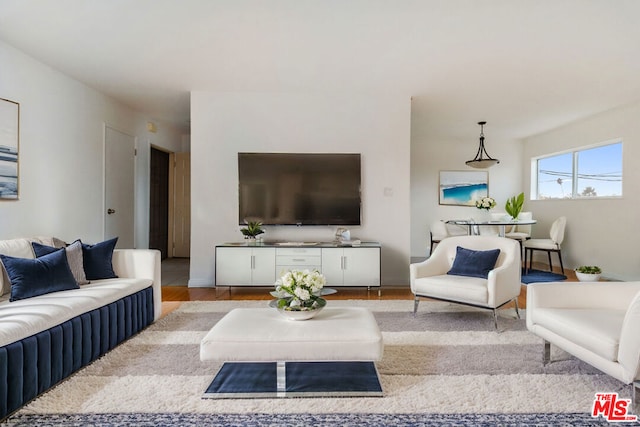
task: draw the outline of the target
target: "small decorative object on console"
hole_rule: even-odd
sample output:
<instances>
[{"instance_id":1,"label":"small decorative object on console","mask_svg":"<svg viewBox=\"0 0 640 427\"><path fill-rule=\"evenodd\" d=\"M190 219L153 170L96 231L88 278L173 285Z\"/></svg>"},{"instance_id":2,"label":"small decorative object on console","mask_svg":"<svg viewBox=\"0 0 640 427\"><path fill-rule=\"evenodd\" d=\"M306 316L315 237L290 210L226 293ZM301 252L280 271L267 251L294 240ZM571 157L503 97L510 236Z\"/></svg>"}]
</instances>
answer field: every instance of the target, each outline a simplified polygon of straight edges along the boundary
<instances>
[{"instance_id":1,"label":"small decorative object on console","mask_svg":"<svg viewBox=\"0 0 640 427\"><path fill-rule=\"evenodd\" d=\"M495 207L496 205L496 200L491 197L485 197L479 200L476 200L475 204L478 209L489 210Z\"/></svg>"},{"instance_id":2,"label":"small decorative object on console","mask_svg":"<svg viewBox=\"0 0 640 427\"><path fill-rule=\"evenodd\" d=\"M250 239L255 238L259 235L264 233L264 230L262 228L262 222L258 221L249 221L245 220L246 227L241 229L241 233L245 236L245 239Z\"/></svg>"},{"instance_id":3,"label":"small decorative object on console","mask_svg":"<svg viewBox=\"0 0 640 427\"><path fill-rule=\"evenodd\" d=\"M276 290L270 293L276 298L274 304L278 309L280 313L293 320L305 320L312 317L326 305L326 300L321 297L325 283L325 277L317 271L303 270L292 270L287 272L279 279L275 282ZM301 315L300 312L305 312L305 315Z\"/></svg>"}]
</instances>

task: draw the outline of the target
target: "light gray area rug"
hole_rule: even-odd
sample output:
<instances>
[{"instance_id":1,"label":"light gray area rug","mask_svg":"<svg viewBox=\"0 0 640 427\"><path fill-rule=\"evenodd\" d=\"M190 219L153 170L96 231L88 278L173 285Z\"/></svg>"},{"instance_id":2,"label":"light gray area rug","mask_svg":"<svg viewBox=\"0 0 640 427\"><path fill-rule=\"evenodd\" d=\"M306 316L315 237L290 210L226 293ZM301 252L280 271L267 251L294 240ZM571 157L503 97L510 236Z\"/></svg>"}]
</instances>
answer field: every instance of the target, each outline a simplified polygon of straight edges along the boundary
<instances>
[{"instance_id":1,"label":"light gray area rug","mask_svg":"<svg viewBox=\"0 0 640 427\"><path fill-rule=\"evenodd\" d=\"M422 301L417 316L412 315L413 301L359 301L330 301L331 306L364 306L373 311L382 331L385 345L383 358L377 365L385 396L376 398L247 399L214 400L200 398L221 364L199 361L199 343L208 330L229 310L236 307L265 307L267 303L260 301L189 302L24 407L6 421L10 425L46 424L55 425L141 425L155 418L157 422L149 425L226 425L274 425L304 425L304 417L314 416L313 424L322 425L321 417L334 419L326 424L341 425L340 416L346 425L441 425L584 425L592 420L589 415L596 392L618 392L622 398L630 398L631 388L560 351L553 351L554 363L542 367L542 341L526 330L525 321L516 319L514 310L500 310L499 331L494 330L491 312L446 303ZM215 415L226 419L216 421L210 417Z\"/></svg>"}]
</instances>

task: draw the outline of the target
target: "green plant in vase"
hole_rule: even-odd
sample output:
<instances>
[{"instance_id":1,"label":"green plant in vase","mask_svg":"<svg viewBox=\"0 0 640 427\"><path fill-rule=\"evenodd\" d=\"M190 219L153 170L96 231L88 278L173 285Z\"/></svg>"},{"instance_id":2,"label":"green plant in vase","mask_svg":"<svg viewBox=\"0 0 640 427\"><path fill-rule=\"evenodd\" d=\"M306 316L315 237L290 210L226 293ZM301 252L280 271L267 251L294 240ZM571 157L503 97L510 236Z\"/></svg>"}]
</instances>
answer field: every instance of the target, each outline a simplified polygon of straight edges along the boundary
<instances>
[{"instance_id":1,"label":"green plant in vase","mask_svg":"<svg viewBox=\"0 0 640 427\"><path fill-rule=\"evenodd\" d=\"M507 214L509 214L512 219L515 220L519 217L518 216L522 210L524 202L524 194L522 191L521 193L508 199L505 205L505 210Z\"/></svg>"},{"instance_id":2,"label":"green plant in vase","mask_svg":"<svg viewBox=\"0 0 640 427\"><path fill-rule=\"evenodd\" d=\"M601 271L600 267L596 266L580 266L575 269L576 272L579 272L583 274L601 274L602 271Z\"/></svg>"},{"instance_id":3,"label":"green plant in vase","mask_svg":"<svg viewBox=\"0 0 640 427\"><path fill-rule=\"evenodd\" d=\"M595 281L599 281L601 276L602 271L600 267L587 265L583 265L576 268L575 271L576 276L579 281L584 282Z\"/></svg>"},{"instance_id":4,"label":"green plant in vase","mask_svg":"<svg viewBox=\"0 0 640 427\"><path fill-rule=\"evenodd\" d=\"M241 229L241 233L245 236L245 239L255 239L259 235L264 233L264 230L262 228L262 222L258 221L245 221L246 227Z\"/></svg>"}]
</instances>

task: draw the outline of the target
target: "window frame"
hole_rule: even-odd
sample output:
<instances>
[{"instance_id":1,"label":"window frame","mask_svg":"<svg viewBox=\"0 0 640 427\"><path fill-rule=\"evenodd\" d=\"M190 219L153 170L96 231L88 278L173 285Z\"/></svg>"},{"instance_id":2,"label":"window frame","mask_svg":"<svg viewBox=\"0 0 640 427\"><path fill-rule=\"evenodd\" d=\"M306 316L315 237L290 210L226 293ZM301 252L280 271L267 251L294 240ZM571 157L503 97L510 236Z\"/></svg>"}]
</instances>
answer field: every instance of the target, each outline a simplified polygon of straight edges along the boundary
<instances>
[{"instance_id":1,"label":"window frame","mask_svg":"<svg viewBox=\"0 0 640 427\"><path fill-rule=\"evenodd\" d=\"M531 166L530 170L531 174L530 197L530 201L548 201L571 200L592 200L615 199L621 199L624 195L624 142L622 137L601 142L560 151L531 158ZM620 195L595 196L585 197L578 195L578 156L580 152L615 144L620 144L621 148L621 186ZM539 174L539 160L560 156L569 153L572 155L572 176L571 197L539 198L538 178Z\"/></svg>"}]
</instances>

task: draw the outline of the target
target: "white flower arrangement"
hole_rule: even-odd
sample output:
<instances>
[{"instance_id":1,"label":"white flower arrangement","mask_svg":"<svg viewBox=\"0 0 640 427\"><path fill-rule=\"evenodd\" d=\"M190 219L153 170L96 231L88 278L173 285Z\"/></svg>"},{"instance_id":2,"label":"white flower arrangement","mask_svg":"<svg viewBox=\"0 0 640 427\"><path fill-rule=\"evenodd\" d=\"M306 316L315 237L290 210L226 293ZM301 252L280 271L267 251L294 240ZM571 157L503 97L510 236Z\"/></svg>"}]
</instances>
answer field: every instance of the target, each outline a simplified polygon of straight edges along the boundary
<instances>
[{"instance_id":1,"label":"white flower arrangement","mask_svg":"<svg viewBox=\"0 0 640 427\"><path fill-rule=\"evenodd\" d=\"M326 306L326 301L321 296L323 288L326 282L325 278L322 274L315 270L292 270L287 272L279 279L275 283L276 290L270 294L277 299L277 307L281 309L292 311L305 311L314 310Z\"/></svg>"},{"instance_id":2,"label":"white flower arrangement","mask_svg":"<svg viewBox=\"0 0 640 427\"><path fill-rule=\"evenodd\" d=\"M479 200L476 200L475 204L478 209L483 209L488 211L496 206L496 200L490 197L485 197Z\"/></svg>"}]
</instances>

